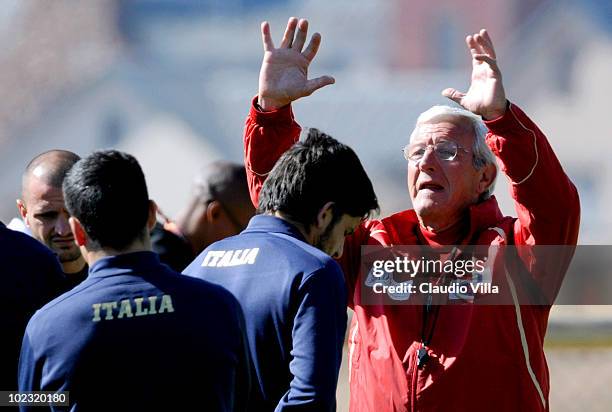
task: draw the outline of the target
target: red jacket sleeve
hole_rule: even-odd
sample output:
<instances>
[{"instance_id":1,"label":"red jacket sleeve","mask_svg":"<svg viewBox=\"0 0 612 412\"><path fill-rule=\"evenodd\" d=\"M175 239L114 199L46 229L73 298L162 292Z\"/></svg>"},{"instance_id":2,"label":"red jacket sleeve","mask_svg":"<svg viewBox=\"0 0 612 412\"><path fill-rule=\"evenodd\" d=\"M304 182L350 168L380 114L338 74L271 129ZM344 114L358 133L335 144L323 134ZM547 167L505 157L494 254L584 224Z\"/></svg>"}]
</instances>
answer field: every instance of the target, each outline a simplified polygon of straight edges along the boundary
<instances>
[{"instance_id":1,"label":"red jacket sleeve","mask_svg":"<svg viewBox=\"0 0 612 412\"><path fill-rule=\"evenodd\" d=\"M258 109L256 96L252 102L245 124L244 135L244 158L250 195L254 206L258 206L259 193L268 174L282 154L298 141L301 129L298 123L294 120L294 116L290 105L266 113Z\"/></svg>"},{"instance_id":2,"label":"red jacket sleeve","mask_svg":"<svg viewBox=\"0 0 612 412\"><path fill-rule=\"evenodd\" d=\"M295 120L290 105L270 112L263 112L257 108L257 96L252 102L245 126L244 135L244 160L251 199L254 205L258 207L259 193L267 176L280 156L299 140L301 128ZM337 261L342 267L350 291L349 296L351 300L357 276L359 272L361 245L368 243L369 235L372 227L376 225L375 220L360 225L355 234L346 238L343 257Z\"/></svg>"},{"instance_id":3,"label":"red jacket sleeve","mask_svg":"<svg viewBox=\"0 0 612 412\"><path fill-rule=\"evenodd\" d=\"M580 218L580 206L577 190L563 170L544 134L517 106L510 104L509 108L503 116L497 119L485 122L488 128L487 143L499 160L503 171L509 177L511 184L511 194L514 200L518 218L514 227L514 244L519 245L576 245Z\"/></svg>"},{"instance_id":4,"label":"red jacket sleeve","mask_svg":"<svg viewBox=\"0 0 612 412\"><path fill-rule=\"evenodd\" d=\"M487 143L500 161L502 169L510 179L511 191L518 217L514 222L513 233L513 241L517 248L517 253L550 303L556 297L568 267L571 261L578 236L580 216L580 206L577 190L563 170L544 134L517 106L511 104L505 114L500 118L485 122L489 129ZM539 245L558 245L552 248Z\"/></svg>"}]
</instances>

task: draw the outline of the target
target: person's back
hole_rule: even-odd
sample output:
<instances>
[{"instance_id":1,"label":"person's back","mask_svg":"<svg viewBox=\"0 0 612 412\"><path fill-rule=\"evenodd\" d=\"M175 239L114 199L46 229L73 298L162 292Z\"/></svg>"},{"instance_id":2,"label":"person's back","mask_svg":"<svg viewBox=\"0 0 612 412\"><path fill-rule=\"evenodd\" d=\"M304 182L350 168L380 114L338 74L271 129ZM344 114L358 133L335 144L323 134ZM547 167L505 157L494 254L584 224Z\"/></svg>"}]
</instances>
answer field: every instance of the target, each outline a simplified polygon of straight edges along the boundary
<instances>
[{"instance_id":1,"label":"person's back","mask_svg":"<svg viewBox=\"0 0 612 412\"><path fill-rule=\"evenodd\" d=\"M253 218L245 231L240 235L217 242L210 246L186 269L185 273L221 285L232 293L241 303L245 315L247 333L254 366L259 384L254 390L248 410L257 411L273 410L288 391L293 375L310 375L310 382L294 382L292 398L301 395L308 397L313 390L317 396L334 395L337 377L333 371L340 367L342 346L346 321L346 290L342 273L336 262L328 255L305 242L302 236L294 226L274 216L259 215ZM309 348L317 351L317 359L304 358L300 348ZM323 399L321 405L333 403L333 399ZM326 341L330 339L337 344L335 348ZM290 399L283 399L282 403L287 403ZM317 310L321 315L312 314Z\"/></svg>"},{"instance_id":2,"label":"person's back","mask_svg":"<svg viewBox=\"0 0 612 412\"><path fill-rule=\"evenodd\" d=\"M2 282L0 289L0 311L3 315L2 325L3 349L0 353L0 390L15 390L17 386L17 367L19 356L19 350L25 328L29 319L35 311L59 294L62 273L59 261L51 251L34 239L25 234L11 230L0 223L0 262Z\"/></svg>"},{"instance_id":3,"label":"person's back","mask_svg":"<svg viewBox=\"0 0 612 412\"><path fill-rule=\"evenodd\" d=\"M90 267L89 277L80 285L51 302L33 316L28 325L22 347L19 369L19 391L44 390L69 392L71 411L85 410L202 409L217 411L241 410L245 407L250 384L248 354L241 310L237 302L227 291L203 281L184 277L160 263L158 256L151 249L149 232L155 222L156 206L149 198L143 173L137 161L132 156L116 151L101 151L93 154L75 164L63 181L63 191L70 217L69 221L74 237Z\"/></svg>"},{"instance_id":4,"label":"person's back","mask_svg":"<svg viewBox=\"0 0 612 412\"><path fill-rule=\"evenodd\" d=\"M234 407L226 384L237 381L236 370L244 366L246 360L235 357L237 353L243 353L240 309L234 298L220 287L175 273L162 264L153 252L137 252L100 259L92 267L88 279L71 291L50 302L33 317L26 332L21 362L20 388L53 391L69 391L73 410L112 410L132 406L181 404L195 394L206 403L207 410L230 411ZM187 402L197 403L195 397ZM44 368L31 366L45 364Z\"/></svg>"},{"instance_id":5,"label":"person's back","mask_svg":"<svg viewBox=\"0 0 612 412\"><path fill-rule=\"evenodd\" d=\"M255 411L301 410L318 412L335 410L335 395L346 325L347 290L341 270L333 258L342 255L345 236L351 233L378 205L370 180L352 149L315 129L311 129L304 141L296 144L279 159L263 187L258 215L252 218L247 228L240 235L215 243L205 250L184 272L224 286L237 298L243 308L251 354L259 386L249 409Z\"/></svg>"}]
</instances>

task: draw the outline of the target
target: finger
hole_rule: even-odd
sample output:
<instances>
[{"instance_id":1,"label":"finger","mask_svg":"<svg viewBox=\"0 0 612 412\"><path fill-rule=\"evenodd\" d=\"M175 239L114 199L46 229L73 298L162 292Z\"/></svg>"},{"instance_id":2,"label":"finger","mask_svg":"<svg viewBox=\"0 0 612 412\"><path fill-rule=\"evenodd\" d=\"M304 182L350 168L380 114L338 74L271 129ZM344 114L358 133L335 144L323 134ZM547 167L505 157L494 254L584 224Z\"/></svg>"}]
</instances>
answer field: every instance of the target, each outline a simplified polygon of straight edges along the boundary
<instances>
[{"instance_id":1,"label":"finger","mask_svg":"<svg viewBox=\"0 0 612 412\"><path fill-rule=\"evenodd\" d=\"M499 72L499 67L498 69L497 61L493 58L486 54L479 54L473 56L474 60L475 60L487 63L494 72Z\"/></svg>"},{"instance_id":2,"label":"finger","mask_svg":"<svg viewBox=\"0 0 612 412\"><path fill-rule=\"evenodd\" d=\"M306 40L307 33L308 27L308 21L305 19L301 19L298 23L296 36L291 49L298 50L296 51L301 52Z\"/></svg>"},{"instance_id":3,"label":"finger","mask_svg":"<svg viewBox=\"0 0 612 412\"><path fill-rule=\"evenodd\" d=\"M461 104L461 101L465 95L464 93L460 92L453 88L447 88L442 91L442 95L454 101L459 104Z\"/></svg>"},{"instance_id":4,"label":"finger","mask_svg":"<svg viewBox=\"0 0 612 412\"><path fill-rule=\"evenodd\" d=\"M474 41L473 36L469 35L468 35L465 40L468 47L472 56L479 54L475 40Z\"/></svg>"},{"instance_id":5,"label":"finger","mask_svg":"<svg viewBox=\"0 0 612 412\"><path fill-rule=\"evenodd\" d=\"M272 51L274 48L274 44L272 40L270 28L269 24L267 21L263 21L261 25L262 40L263 42L264 51L269 52L267 51Z\"/></svg>"},{"instance_id":6,"label":"finger","mask_svg":"<svg viewBox=\"0 0 612 412\"><path fill-rule=\"evenodd\" d=\"M335 79L330 76L322 76L317 78L306 81L306 87L307 95L311 94L315 91L321 88L335 83Z\"/></svg>"},{"instance_id":7,"label":"finger","mask_svg":"<svg viewBox=\"0 0 612 412\"><path fill-rule=\"evenodd\" d=\"M473 36L473 40L475 45L476 51L477 49L478 54L484 54L486 53L482 45L483 40L479 33L475 33Z\"/></svg>"},{"instance_id":8,"label":"finger","mask_svg":"<svg viewBox=\"0 0 612 412\"><path fill-rule=\"evenodd\" d=\"M313 60L317 53L320 46L321 40L321 35L318 33L314 33L307 47L302 54L304 55L304 56L309 62Z\"/></svg>"},{"instance_id":9,"label":"finger","mask_svg":"<svg viewBox=\"0 0 612 412\"><path fill-rule=\"evenodd\" d=\"M280 48L290 48L292 44L295 32L296 26L297 28L298 19L294 17L291 17L288 21L286 29L281 43Z\"/></svg>"},{"instance_id":10,"label":"finger","mask_svg":"<svg viewBox=\"0 0 612 412\"><path fill-rule=\"evenodd\" d=\"M496 54L494 48L493 43L487 30L485 29L481 29L480 34L483 39L485 43L485 50L487 50L487 52L491 57L496 58Z\"/></svg>"}]
</instances>

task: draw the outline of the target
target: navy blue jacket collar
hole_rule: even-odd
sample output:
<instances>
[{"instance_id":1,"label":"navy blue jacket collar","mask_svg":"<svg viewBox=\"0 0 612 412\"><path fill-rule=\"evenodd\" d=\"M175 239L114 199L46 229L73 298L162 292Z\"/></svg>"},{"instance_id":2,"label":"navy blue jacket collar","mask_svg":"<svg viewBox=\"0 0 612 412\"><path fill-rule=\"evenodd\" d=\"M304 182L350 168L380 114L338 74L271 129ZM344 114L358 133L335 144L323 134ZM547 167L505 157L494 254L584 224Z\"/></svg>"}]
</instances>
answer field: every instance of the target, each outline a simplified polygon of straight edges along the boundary
<instances>
[{"instance_id":1,"label":"navy blue jacket collar","mask_svg":"<svg viewBox=\"0 0 612 412\"><path fill-rule=\"evenodd\" d=\"M154 268L159 268L161 265L158 255L151 251L135 252L101 258L92 265L89 270L89 277L101 277L125 274L131 272L135 272L139 274L145 274Z\"/></svg>"},{"instance_id":2,"label":"navy blue jacket collar","mask_svg":"<svg viewBox=\"0 0 612 412\"><path fill-rule=\"evenodd\" d=\"M305 238L296 226L278 217L270 215L255 215L249 222L248 226L242 233L253 233L257 232L272 233L280 233L288 235L302 241L306 242Z\"/></svg>"}]
</instances>

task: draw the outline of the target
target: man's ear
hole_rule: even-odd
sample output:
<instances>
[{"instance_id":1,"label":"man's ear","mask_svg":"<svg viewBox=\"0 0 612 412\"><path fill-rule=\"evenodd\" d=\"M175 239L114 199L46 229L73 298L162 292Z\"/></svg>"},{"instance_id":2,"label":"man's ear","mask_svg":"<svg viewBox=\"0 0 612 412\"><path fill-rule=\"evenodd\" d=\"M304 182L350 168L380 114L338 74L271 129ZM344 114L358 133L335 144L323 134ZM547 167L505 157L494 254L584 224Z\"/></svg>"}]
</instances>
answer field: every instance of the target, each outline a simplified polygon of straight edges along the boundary
<instances>
[{"instance_id":1,"label":"man's ear","mask_svg":"<svg viewBox=\"0 0 612 412\"><path fill-rule=\"evenodd\" d=\"M488 164L483 167L481 172L481 176L480 180L478 184L478 194L480 195L486 191L491 185L494 181L496 177L497 172L497 168L492 164Z\"/></svg>"},{"instance_id":2,"label":"man's ear","mask_svg":"<svg viewBox=\"0 0 612 412\"><path fill-rule=\"evenodd\" d=\"M27 209L25 203L22 199L17 199L16 201L17 207L22 218L26 224L28 226L29 226L26 218L27 214Z\"/></svg>"},{"instance_id":3,"label":"man's ear","mask_svg":"<svg viewBox=\"0 0 612 412\"><path fill-rule=\"evenodd\" d=\"M209 222L212 222L218 219L222 211L222 207L220 203L216 200L211 200L206 207L206 217Z\"/></svg>"},{"instance_id":4,"label":"man's ear","mask_svg":"<svg viewBox=\"0 0 612 412\"><path fill-rule=\"evenodd\" d=\"M317 220L316 218L315 226L318 230L322 231L327 228L333 219L333 214L334 202L327 202L322 206L317 215Z\"/></svg>"},{"instance_id":5,"label":"man's ear","mask_svg":"<svg viewBox=\"0 0 612 412\"><path fill-rule=\"evenodd\" d=\"M147 226L149 233L153 229L157 221L157 211L158 207L156 203L152 200L149 200L149 208L147 222Z\"/></svg>"},{"instance_id":6,"label":"man's ear","mask_svg":"<svg viewBox=\"0 0 612 412\"><path fill-rule=\"evenodd\" d=\"M73 234L76 243L79 247L86 246L87 242L87 235L80 221L75 217L71 216L69 219L69 224Z\"/></svg>"}]
</instances>

